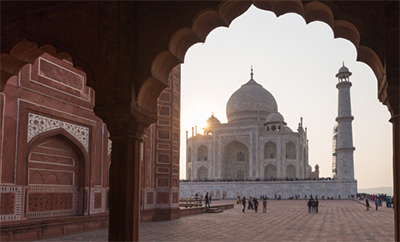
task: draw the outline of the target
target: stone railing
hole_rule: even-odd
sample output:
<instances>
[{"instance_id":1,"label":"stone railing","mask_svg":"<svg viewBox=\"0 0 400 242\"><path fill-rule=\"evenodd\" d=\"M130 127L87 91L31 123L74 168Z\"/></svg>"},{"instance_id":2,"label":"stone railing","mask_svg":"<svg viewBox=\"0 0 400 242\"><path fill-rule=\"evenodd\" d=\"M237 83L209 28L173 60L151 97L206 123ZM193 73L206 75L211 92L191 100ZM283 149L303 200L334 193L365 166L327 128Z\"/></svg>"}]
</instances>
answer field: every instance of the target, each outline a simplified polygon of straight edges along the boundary
<instances>
[{"instance_id":1,"label":"stone railing","mask_svg":"<svg viewBox=\"0 0 400 242\"><path fill-rule=\"evenodd\" d=\"M179 199L179 206L182 207L195 207L202 206L202 202L201 198L199 198L183 197Z\"/></svg>"}]
</instances>

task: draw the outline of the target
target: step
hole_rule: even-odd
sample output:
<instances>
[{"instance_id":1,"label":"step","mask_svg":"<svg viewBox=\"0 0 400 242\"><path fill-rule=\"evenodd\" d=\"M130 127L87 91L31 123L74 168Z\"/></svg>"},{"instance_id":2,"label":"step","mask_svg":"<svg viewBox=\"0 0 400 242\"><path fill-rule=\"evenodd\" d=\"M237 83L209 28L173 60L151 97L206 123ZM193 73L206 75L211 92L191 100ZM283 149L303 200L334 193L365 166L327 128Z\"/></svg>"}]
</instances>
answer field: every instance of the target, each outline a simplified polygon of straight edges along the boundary
<instances>
[{"instance_id":1,"label":"step","mask_svg":"<svg viewBox=\"0 0 400 242\"><path fill-rule=\"evenodd\" d=\"M219 213L224 211L217 208L207 208L205 212L206 213Z\"/></svg>"}]
</instances>

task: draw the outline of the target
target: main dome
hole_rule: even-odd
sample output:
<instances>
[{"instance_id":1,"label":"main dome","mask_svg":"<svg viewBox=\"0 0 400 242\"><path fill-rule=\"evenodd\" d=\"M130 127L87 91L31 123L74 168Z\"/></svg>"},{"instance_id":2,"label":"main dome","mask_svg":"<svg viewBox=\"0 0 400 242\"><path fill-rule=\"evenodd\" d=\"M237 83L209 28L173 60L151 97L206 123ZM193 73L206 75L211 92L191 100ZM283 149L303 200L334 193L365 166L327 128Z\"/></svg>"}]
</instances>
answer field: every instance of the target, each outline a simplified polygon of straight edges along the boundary
<instances>
[{"instance_id":1,"label":"main dome","mask_svg":"<svg viewBox=\"0 0 400 242\"><path fill-rule=\"evenodd\" d=\"M251 78L247 83L243 85L229 98L226 109L227 117L229 123L234 122L239 122L258 121L264 122L269 114L278 111L277 104L275 99L270 92L265 89Z\"/></svg>"}]
</instances>

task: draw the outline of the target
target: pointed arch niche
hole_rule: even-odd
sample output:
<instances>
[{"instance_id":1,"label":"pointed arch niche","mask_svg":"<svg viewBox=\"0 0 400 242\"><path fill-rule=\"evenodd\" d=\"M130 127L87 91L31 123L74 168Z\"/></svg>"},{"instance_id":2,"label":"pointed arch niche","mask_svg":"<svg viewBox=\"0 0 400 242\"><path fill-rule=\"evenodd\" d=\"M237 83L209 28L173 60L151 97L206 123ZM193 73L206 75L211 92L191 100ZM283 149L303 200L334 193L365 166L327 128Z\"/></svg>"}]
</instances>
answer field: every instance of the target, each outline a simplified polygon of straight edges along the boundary
<instances>
[{"instance_id":1,"label":"pointed arch niche","mask_svg":"<svg viewBox=\"0 0 400 242\"><path fill-rule=\"evenodd\" d=\"M54 131L49 134L44 134L33 139L26 156L27 170L27 182L29 187L27 190L27 201L26 216L29 218L76 215L82 214L84 201L82 194L86 183L85 179L86 163L86 152L85 148L66 134L66 131L60 129Z\"/></svg>"}]
</instances>

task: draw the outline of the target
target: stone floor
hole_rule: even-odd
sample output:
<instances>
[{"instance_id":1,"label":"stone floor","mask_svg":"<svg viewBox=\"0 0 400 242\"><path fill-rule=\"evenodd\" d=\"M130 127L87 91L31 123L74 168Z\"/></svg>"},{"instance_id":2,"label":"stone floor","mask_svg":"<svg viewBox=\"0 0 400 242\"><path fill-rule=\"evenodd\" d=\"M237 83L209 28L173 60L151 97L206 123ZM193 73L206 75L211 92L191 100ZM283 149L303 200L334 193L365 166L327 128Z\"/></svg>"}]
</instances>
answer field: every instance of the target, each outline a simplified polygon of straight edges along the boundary
<instances>
[{"instance_id":1,"label":"stone floor","mask_svg":"<svg viewBox=\"0 0 400 242\"><path fill-rule=\"evenodd\" d=\"M142 223L140 229L140 241L147 241L394 241L394 214L392 208L380 207L378 211L373 208L367 211L363 204L349 200L321 200L319 207L319 213L308 213L305 200L268 200L267 214L262 213L262 206L256 214L253 210L246 210L244 214L240 205L235 205L234 209L225 210L221 213L208 213L184 217L178 220L157 222L150 222ZM96 231L49 239L43 241L107 241L107 230ZM228 202L229 201L215 201L215 203Z\"/></svg>"}]
</instances>

